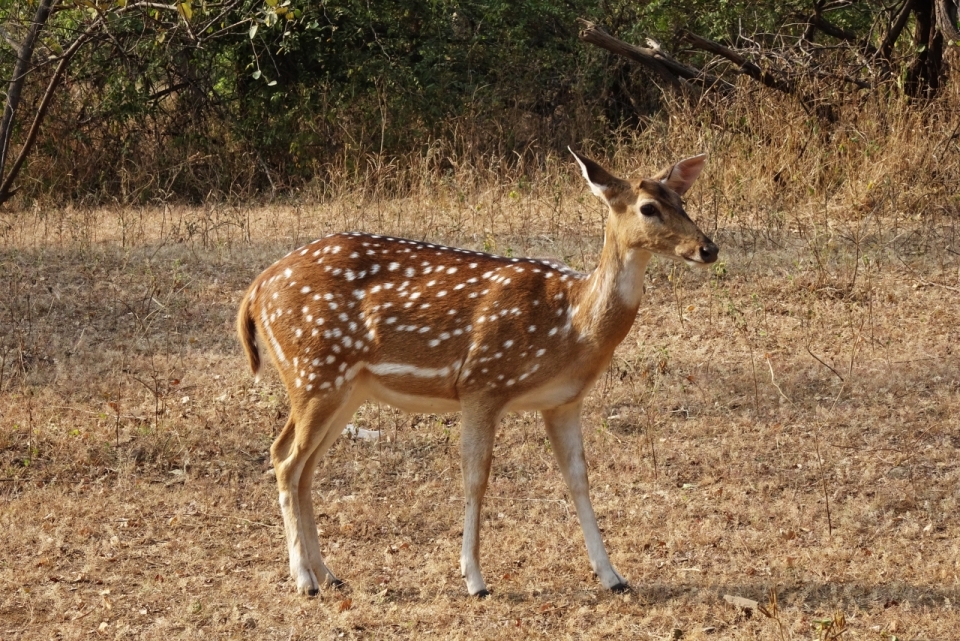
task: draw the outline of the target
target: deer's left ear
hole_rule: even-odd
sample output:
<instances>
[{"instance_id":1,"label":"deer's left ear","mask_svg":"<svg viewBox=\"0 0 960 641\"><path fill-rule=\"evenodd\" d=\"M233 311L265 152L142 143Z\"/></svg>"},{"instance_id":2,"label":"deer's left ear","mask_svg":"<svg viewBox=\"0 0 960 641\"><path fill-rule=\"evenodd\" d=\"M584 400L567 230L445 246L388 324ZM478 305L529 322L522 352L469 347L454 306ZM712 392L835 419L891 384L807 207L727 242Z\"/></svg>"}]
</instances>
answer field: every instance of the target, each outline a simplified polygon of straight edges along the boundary
<instances>
[{"instance_id":1,"label":"deer's left ear","mask_svg":"<svg viewBox=\"0 0 960 641\"><path fill-rule=\"evenodd\" d=\"M615 177L594 161L578 154L568 147L578 164L584 177L595 195L603 199L609 204L630 189L630 184L622 179Z\"/></svg>"},{"instance_id":2,"label":"deer's left ear","mask_svg":"<svg viewBox=\"0 0 960 641\"><path fill-rule=\"evenodd\" d=\"M701 154L680 161L677 163L662 170L655 178L674 191L681 196L688 191L703 169L706 158L706 154Z\"/></svg>"}]
</instances>

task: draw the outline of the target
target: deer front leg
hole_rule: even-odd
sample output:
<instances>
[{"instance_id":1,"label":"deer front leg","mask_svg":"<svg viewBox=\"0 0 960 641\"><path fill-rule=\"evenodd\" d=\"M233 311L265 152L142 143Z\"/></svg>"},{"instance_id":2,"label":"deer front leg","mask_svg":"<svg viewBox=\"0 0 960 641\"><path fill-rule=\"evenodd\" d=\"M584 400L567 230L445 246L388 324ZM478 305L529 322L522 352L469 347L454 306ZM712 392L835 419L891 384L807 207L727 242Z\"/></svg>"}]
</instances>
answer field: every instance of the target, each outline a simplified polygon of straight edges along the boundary
<instances>
[{"instance_id":1,"label":"deer front leg","mask_svg":"<svg viewBox=\"0 0 960 641\"><path fill-rule=\"evenodd\" d=\"M580 419L581 404L577 402L564 406L542 412L545 422L547 432L561 471L572 497L577 515L581 525L591 566L603 586L614 591L623 591L629 589L627 581L613 568L603 542L589 496L589 486L583 447Z\"/></svg>"},{"instance_id":2,"label":"deer front leg","mask_svg":"<svg viewBox=\"0 0 960 641\"><path fill-rule=\"evenodd\" d=\"M461 453L462 469L465 497L465 513L460 567L470 595L481 597L489 594L482 576L479 563L479 535L481 506L488 480L491 465L496 426L500 417L500 410L490 411L478 403L472 406L464 403L462 418L461 437Z\"/></svg>"}]
</instances>

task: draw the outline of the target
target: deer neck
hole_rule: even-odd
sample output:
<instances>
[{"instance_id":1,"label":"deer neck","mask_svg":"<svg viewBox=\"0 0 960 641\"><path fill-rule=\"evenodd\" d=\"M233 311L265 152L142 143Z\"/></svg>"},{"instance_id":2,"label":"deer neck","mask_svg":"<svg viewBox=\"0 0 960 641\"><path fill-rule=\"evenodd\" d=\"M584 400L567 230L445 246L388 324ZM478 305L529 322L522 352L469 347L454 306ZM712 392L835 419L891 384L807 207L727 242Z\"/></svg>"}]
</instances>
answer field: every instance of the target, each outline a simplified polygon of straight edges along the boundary
<instances>
[{"instance_id":1,"label":"deer neck","mask_svg":"<svg viewBox=\"0 0 960 641\"><path fill-rule=\"evenodd\" d=\"M588 336L599 342L614 341L614 345L620 342L633 323L644 293L644 274L651 255L649 251L629 246L621 242L612 225L608 224L605 234L605 240L598 266L583 283L574 320L582 336Z\"/></svg>"}]
</instances>

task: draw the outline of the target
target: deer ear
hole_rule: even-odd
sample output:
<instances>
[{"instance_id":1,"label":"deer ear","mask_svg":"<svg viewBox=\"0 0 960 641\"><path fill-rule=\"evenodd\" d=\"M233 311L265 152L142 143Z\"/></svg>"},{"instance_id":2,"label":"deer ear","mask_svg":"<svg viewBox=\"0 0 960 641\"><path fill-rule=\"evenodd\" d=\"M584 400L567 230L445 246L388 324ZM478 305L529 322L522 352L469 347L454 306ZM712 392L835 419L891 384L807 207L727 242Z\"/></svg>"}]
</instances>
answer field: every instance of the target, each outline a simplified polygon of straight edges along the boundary
<instances>
[{"instance_id":1,"label":"deer ear","mask_svg":"<svg viewBox=\"0 0 960 641\"><path fill-rule=\"evenodd\" d=\"M568 147L578 164L584 177L595 195L605 200L609 203L631 187L629 183L612 175L595 162L578 154Z\"/></svg>"},{"instance_id":2,"label":"deer ear","mask_svg":"<svg viewBox=\"0 0 960 641\"><path fill-rule=\"evenodd\" d=\"M701 154L680 161L674 165L666 168L659 173L655 178L681 196L688 191L701 172L703 168L706 158L706 154Z\"/></svg>"}]
</instances>

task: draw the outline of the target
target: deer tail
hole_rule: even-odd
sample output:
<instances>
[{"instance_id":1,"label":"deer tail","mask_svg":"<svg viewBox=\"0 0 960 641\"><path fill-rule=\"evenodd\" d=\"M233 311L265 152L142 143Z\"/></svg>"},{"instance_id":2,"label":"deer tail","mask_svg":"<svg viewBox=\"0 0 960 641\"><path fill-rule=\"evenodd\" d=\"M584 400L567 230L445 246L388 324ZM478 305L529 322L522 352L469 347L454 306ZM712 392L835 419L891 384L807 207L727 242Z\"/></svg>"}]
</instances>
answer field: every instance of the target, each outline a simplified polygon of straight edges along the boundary
<instances>
[{"instance_id":1,"label":"deer tail","mask_svg":"<svg viewBox=\"0 0 960 641\"><path fill-rule=\"evenodd\" d=\"M250 312L251 296L253 286L245 295L241 303L237 319L237 330L239 338L247 357L250 368L254 375L258 374L261 363L260 356L256 340L256 324Z\"/></svg>"}]
</instances>

